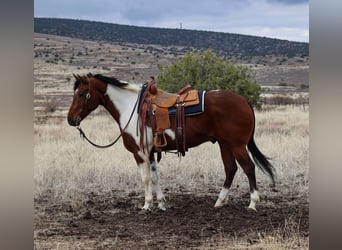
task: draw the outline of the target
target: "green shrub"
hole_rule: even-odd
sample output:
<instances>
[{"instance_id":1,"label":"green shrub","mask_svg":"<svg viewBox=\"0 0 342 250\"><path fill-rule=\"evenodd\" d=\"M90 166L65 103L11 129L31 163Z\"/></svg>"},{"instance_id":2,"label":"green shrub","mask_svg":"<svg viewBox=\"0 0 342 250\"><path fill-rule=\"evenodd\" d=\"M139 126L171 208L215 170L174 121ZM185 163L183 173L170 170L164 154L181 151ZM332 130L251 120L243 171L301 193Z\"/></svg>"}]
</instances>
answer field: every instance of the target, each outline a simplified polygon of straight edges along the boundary
<instances>
[{"instance_id":1,"label":"green shrub","mask_svg":"<svg viewBox=\"0 0 342 250\"><path fill-rule=\"evenodd\" d=\"M158 87L170 92L176 92L181 88L188 84L197 89L213 90L215 89L230 90L239 94L247 98L250 103L257 108L261 108L260 95L260 91L261 89L254 79L254 75L249 72L247 67L235 65L228 60L224 60L217 57L215 53L210 49L204 52L192 52L188 53L179 61L164 67L159 65L160 73L157 78Z\"/></svg>"}]
</instances>

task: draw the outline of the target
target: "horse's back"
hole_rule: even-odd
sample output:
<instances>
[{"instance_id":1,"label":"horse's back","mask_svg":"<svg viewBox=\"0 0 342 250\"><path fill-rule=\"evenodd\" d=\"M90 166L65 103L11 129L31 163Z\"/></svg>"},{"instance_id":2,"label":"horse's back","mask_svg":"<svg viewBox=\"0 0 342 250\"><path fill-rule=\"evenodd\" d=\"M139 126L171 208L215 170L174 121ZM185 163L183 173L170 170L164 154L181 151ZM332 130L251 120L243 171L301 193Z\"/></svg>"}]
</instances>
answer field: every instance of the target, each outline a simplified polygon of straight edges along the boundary
<instances>
[{"instance_id":1,"label":"horse's back","mask_svg":"<svg viewBox=\"0 0 342 250\"><path fill-rule=\"evenodd\" d=\"M253 114L250 106L246 98L242 96L231 91L225 90L215 90L213 91L208 91L205 96L205 106L206 110L212 110L212 108L214 112L224 113L226 114L228 113L235 114L239 112L242 114L243 113L247 113L247 115Z\"/></svg>"}]
</instances>

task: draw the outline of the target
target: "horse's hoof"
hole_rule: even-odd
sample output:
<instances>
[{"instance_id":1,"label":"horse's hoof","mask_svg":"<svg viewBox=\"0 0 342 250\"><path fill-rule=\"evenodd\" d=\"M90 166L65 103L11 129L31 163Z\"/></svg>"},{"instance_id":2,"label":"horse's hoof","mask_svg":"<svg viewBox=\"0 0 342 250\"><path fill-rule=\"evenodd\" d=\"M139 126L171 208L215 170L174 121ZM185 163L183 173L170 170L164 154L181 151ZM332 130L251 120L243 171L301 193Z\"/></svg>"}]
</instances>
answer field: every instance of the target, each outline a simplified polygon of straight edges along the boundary
<instances>
[{"instance_id":1,"label":"horse's hoof","mask_svg":"<svg viewBox=\"0 0 342 250\"><path fill-rule=\"evenodd\" d=\"M153 212L152 211L152 209L148 206L144 205L146 206L142 207L139 213L140 214L144 214Z\"/></svg>"},{"instance_id":2,"label":"horse's hoof","mask_svg":"<svg viewBox=\"0 0 342 250\"><path fill-rule=\"evenodd\" d=\"M151 210L153 206L153 201L151 200L145 200L144 207L143 205L142 210L148 211L152 211Z\"/></svg>"},{"instance_id":3,"label":"horse's hoof","mask_svg":"<svg viewBox=\"0 0 342 250\"><path fill-rule=\"evenodd\" d=\"M160 210L165 211L166 210L165 205L165 200L166 202L165 197L161 198L163 199L158 200L158 207Z\"/></svg>"},{"instance_id":4,"label":"horse's hoof","mask_svg":"<svg viewBox=\"0 0 342 250\"><path fill-rule=\"evenodd\" d=\"M214 208L219 208L223 206L223 204L217 201L214 206Z\"/></svg>"},{"instance_id":5,"label":"horse's hoof","mask_svg":"<svg viewBox=\"0 0 342 250\"><path fill-rule=\"evenodd\" d=\"M219 197L214 206L216 208L222 207L228 203L228 199L221 200Z\"/></svg>"},{"instance_id":6,"label":"horse's hoof","mask_svg":"<svg viewBox=\"0 0 342 250\"><path fill-rule=\"evenodd\" d=\"M145 204L142 208L143 211L152 211L152 206L148 205L150 204Z\"/></svg>"},{"instance_id":7,"label":"horse's hoof","mask_svg":"<svg viewBox=\"0 0 342 250\"><path fill-rule=\"evenodd\" d=\"M147 211L152 211L150 207L145 205L146 206L142 207L142 210Z\"/></svg>"},{"instance_id":8,"label":"horse's hoof","mask_svg":"<svg viewBox=\"0 0 342 250\"><path fill-rule=\"evenodd\" d=\"M161 211L166 211L166 209L164 205L158 205L158 209Z\"/></svg>"},{"instance_id":9,"label":"horse's hoof","mask_svg":"<svg viewBox=\"0 0 342 250\"><path fill-rule=\"evenodd\" d=\"M257 212L256 208L254 207L256 206L250 206L247 208L250 212L251 211Z\"/></svg>"}]
</instances>

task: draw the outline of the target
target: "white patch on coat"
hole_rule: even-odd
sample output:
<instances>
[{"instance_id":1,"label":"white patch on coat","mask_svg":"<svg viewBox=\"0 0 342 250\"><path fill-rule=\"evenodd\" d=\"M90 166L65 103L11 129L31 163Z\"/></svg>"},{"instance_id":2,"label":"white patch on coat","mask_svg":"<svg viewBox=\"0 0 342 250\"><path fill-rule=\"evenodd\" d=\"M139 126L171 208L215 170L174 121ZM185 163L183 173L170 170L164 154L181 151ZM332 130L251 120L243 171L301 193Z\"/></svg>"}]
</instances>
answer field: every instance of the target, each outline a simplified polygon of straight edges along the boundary
<instances>
[{"instance_id":1,"label":"white patch on coat","mask_svg":"<svg viewBox=\"0 0 342 250\"><path fill-rule=\"evenodd\" d=\"M109 97L120 114L120 127L124 128L128 122L130 117L133 111L133 115L130 122L125 131L127 133L132 136L135 141L136 145L140 145L140 141L139 128L137 136L137 125L138 117L137 108L137 104L134 111L133 109L139 94L139 88L135 86L127 87L131 85L129 85L123 88L117 87L108 84L106 93ZM147 126L147 131L144 133L147 133L147 144L146 141L146 135L144 135L144 145L148 144L148 151L150 151L152 147L153 137L151 128Z\"/></svg>"}]
</instances>

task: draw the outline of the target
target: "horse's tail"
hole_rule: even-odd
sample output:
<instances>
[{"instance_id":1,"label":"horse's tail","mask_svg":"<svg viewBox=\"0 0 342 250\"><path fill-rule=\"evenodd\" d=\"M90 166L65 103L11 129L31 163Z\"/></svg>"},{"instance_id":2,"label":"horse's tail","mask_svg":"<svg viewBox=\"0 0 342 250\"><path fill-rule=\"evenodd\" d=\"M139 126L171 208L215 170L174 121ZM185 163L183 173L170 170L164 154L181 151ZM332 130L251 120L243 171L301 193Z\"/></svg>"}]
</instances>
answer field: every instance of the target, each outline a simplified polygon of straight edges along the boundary
<instances>
[{"instance_id":1,"label":"horse's tail","mask_svg":"<svg viewBox=\"0 0 342 250\"><path fill-rule=\"evenodd\" d=\"M254 161L259 168L261 170L269 175L271 179L273 184L275 183L275 173L274 175L275 170L274 166L269 162L269 158L268 158L260 151L256 145L254 140L255 124L255 116L253 108L249 102L249 105L252 111L254 119L253 129L251 137L247 145L248 149L253 157Z\"/></svg>"}]
</instances>

